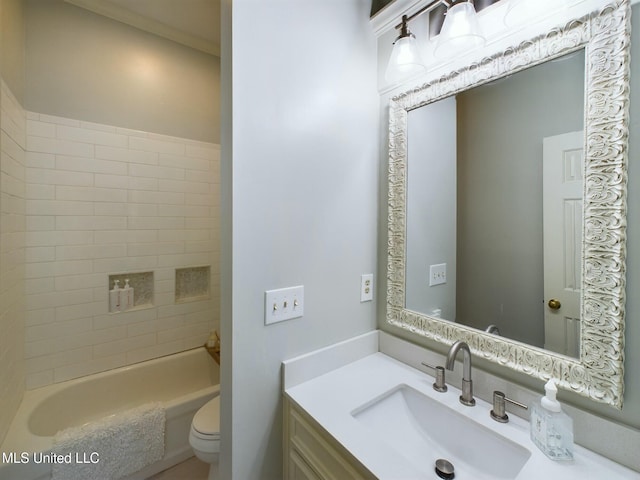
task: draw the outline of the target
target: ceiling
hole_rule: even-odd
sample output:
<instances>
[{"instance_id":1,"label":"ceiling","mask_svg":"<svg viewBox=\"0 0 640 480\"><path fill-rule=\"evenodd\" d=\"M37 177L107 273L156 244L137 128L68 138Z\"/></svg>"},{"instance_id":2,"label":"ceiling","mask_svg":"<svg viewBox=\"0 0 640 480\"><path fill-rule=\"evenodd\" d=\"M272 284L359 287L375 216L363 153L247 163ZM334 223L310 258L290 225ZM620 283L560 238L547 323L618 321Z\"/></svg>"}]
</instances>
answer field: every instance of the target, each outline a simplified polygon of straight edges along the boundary
<instances>
[{"instance_id":1,"label":"ceiling","mask_svg":"<svg viewBox=\"0 0 640 480\"><path fill-rule=\"evenodd\" d=\"M220 56L220 0L64 0L67 2L96 13L163 37L216 56Z\"/></svg>"}]
</instances>

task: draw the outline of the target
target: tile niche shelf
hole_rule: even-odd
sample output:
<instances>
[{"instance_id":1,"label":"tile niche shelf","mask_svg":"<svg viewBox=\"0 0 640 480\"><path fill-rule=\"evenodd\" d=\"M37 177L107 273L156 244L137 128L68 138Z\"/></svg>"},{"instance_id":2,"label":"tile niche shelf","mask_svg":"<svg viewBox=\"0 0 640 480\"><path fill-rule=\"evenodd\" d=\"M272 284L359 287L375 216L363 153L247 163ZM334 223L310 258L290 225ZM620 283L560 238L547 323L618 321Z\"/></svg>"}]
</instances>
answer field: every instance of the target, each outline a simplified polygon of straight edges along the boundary
<instances>
[{"instance_id":1,"label":"tile niche shelf","mask_svg":"<svg viewBox=\"0 0 640 480\"><path fill-rule=\"evenodd\" d=\"M205 300L210 299L210 266L198 266L196 267L188 267L176 269L175 274L175 303L181 303Z\"/></svg>"},{"instance_id":2,"label":"tile niche shelf","mask_svg":"<svg viewBox=\"0 0 640 480\"><path fill-rule=\"evenodd\" d=\"M125 311L139 310L153 307L154 289L154 272L136 272L134 273L109 274L109 291L113 289L115 281L119 280L119 287L123 288L127 279L129 280L129 284L134 290L134 302L133 307ZM122 312L110 312L113 313L124 313Z\"/></svg>"}]
</instances>

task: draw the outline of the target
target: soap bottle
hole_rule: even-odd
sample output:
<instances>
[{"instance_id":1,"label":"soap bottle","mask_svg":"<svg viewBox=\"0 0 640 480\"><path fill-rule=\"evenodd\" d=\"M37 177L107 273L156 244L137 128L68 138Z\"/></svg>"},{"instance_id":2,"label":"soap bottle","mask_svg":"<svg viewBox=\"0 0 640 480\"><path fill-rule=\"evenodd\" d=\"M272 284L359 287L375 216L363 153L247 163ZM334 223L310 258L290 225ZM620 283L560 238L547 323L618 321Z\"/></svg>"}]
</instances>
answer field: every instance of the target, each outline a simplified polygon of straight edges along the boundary
<instances>
[{"instance_id":1,"label":"soap bottle","mask_svg":"<svg viewBox=\"0 0 640 480\"><path fill-rule=\"evenodd\" d=\"M125 285L122 290L122 311L128 310L134 306L134 289L129 284L129 279L125 279Z\"/></svg>"},{"instance_id":2,"label":"soap bottle","mask_svg":"<svg viewBox=\"0 0 640 480\"><path fill-rule=\"evenodd\" d=\"M119 280L115 280L113 289L109 291L109 312L116 313L121 311L121 290L119 287Z\"/></svg>"},{"instance_id":3,"label":"soap bottle","mask_svg":"<svg viewBox=\"0 0 640 480\"><path fill-rule=\"evenodd\" d=\"M563 412L560 403L556 400L557 388L553 380L549 380L545 385L545 396L541 399L540 404L534 404L531 411L530 424L530 436L535 445L552 460L573 460L573 423L571 418Z\"/></svg>"}]
</instances>

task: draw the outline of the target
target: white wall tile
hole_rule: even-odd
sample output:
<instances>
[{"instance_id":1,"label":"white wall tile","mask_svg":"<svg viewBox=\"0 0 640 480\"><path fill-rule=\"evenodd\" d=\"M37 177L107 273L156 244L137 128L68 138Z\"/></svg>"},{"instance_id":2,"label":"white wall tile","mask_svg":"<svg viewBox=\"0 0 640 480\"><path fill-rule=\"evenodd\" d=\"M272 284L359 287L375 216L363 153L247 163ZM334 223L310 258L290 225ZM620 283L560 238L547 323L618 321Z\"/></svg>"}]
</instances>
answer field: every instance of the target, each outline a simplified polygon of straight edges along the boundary
<instances>
[{"instance_id":1,"label":"white wall tile","mask_svg":"<svg viewBox=\"0 0 640 480\"><path fill-rule=\"evenodd\" d=\"M53 318L55 318L55 312L54 308L44 308L46 309L34 310L30 310L26 312L25 321L25 325L28 326L38 325L45 324L52 321Z\"/></svg>"},{"instance_id":2,"label":"white wall tile","mask_svg":"<svg viewBox=\"0 0 640 480\"><path fill-rule=\"evenodd\" d=\"M72 119L50 115L39 113L39 120L46 122L62 125L76 126L80 126L80 121Z\"/></svg>"},{"instance_id":3,"label":"white wall tile","mask_svg":"<svg viewBox=\"0 0 640 480\"><path fill-rule=\"evenodd\" d=\"M183 229L185 225L185 219L182 217L128 217L128 227L134 229L141 230L148 229L152 229L156 230L161 229Z\"/></svg>"},{"instance_id":4,"label":"white wall tile","mask_svg":"<svg viewBox=\"0 0 640 480\"><path fill-rule=\"evenodd\" d=\"M27 295L41 293L50 292L55 290L55 283L54 278L38 278L34 279L25 279L25 292Z\"/></svg>"},{"instance_id":5,"label":"white wall tile","mask_svg":"<svg viewBox=\"0 0 640 480\"><path fill-rule=\"evenodd\" d=\"M83 289L73 290L62 292L51 292L29 295L28 299L27 310L35 310L53 307L57 307L76 304L87 303L91 302L93 299L93 293L91 289ZM51 321L60 321L54 317Z\"/></svg>"},{"instance_id":6,"label":"white wall tile","mask_svg":"<svg viewBox=\"0 0 640 480\"><path fill-rule=\"evenodd\" d=\"M180 168L163 167L159 166L136 164L130 164L128 169L129 175L136 177L144 177L166 179L174 179L179 180L184 179L185 175L184 169Z\"/></svg>"},{"instance_id":7,"label":"white wall tile","mask_svg":"<svg viewBox=\"0 0 640 480\"><path fill-rule=\"evenodd\" d=\"M127 363L135 363L146 360L179 352L184 350L184 342L179 340L167 343L155 345L150 347L143 348L128 352L126 353Z\"/></svg>"},{"instance_id":8,"label":"white wall tile","mask_svg":"<svg viewBox=\"0 0 640 480\"><path fill-rule=\"evenodd\" d=\"M91 274L65 276L61 276L55 277L55 290L57 291L74 290L97 287L102 287L107 290L108 276L101 273Z\"/></svg>"},{"instance_id":9,"label":"white wall tile","mask_svg":"<svg viewBox=\"0 0 640 480\"><path fill-rule=\"evenodd\" d=\"M40 168L55 168L56 164L56 156L50 153L26 152L25 157L25 164L27 167Z\"/></svg>"},{"instance_id":10,"label":"white wall tile","mask_svg":"<svg viewBox=\"0 0 640 480\"><path fill-rule=\"evenodd\" d=\"M33 136L28 136L27 141L27 150L33 152L51 153L61 155L65 155L81 157L93 157L94 153L94 146L88 144L56 139Z\"/></svg>"},{"instance_id":11,"label":"white wall tile","mask_svg":"<svg viewBox=\"0 0 640 480\"><path fill-rule=\"evenodd\" d=\"M101 315L108 313L108 307L105 302L92 302L88 303L84 303L73 305L55 306L55 318L57 322L82 318L87 318L88 316ZM91 299L93 299L93 293L92 291Z\"/></svg>"},{"instance_id":12,"label":"white wall tile","mask_svg":"<svg viewBox=\"0 0 640 480\"><path fill-rule=\"evenodd\" d=\"M26 186L26 194L27 198L32 199L45 199L50 200L55 199L56 191L56 187L52 185L28 184Z\"/></svg>"},{"instance_id":13,"label":"white wall tile","mask_svg":"<svg viewBox=\"0 0 640 480\"><path fill-rule=\"evenodd\" d=\"M91 144L96 146L101 145L116 147L126 147L128 143L128 137L125 135L115 133L111 133L93 129L56 125L56 134L57 138L67 140Z\"/></svg>"},{"instance_id":14,"label":"white wall tile","mask_svg":"<svg viewBox=\"0 0 640 480\"><path fill-rule=\"evenodd\" d=\"M151 321L146 321L130 324L126 326L126 332L127 336L132 337L151 333L155 333L157 330L157 320L149 320Z\"/></svg>"},{"instance_id":15,"label":"white wall tile","mask_svg":"<svg viewBox=\"0 0 640 480\"><path fill-rule=\"evenodd\" d=\"M44 231L40 229L38 230L28 231L26 237L26 247L57 245L80 245L93 242L93 232L89 231ZM55 225L55 217L49 217L53 219ZM44 220L38 223L44 224Z\"/></svg>"},{"instance_id":16,"label":"white wall tile","mask_svg":"<svg viewBox=\"0 0 640 480\"><path fill-rule=\"evenodd\" d=\"M160 192L152 191L146 191L130 190L128 196L129 202L134 203L170 204L185 204L185 194L183 193Z\"/></svg>"},{"instance_id":17,"label":"white wall tile","mask_svg":"<svg viewBox=\"0 0 640 480\"><path fill-rule=\"evenodd\" d=\"M3 231L14 236L2 244L26 245L24 273L28 308L25 316L26 336L24 355L28 361L26 385L32 388L171 353L203 343L210 329L217 325L218 301L206 301L175 305L175 267L197 264L210 265L217 272L213 254L217 248L216 236L217 194L219 148L205 143L30 112L23 134L27 152L22 154L16 142L6 142L13 155L6 167L19 179L4 182L8 187L27 196L21 207L27 215L23 221L6 218ZM108 313L109 274L154 271L155 291L151 307L114 314ZM20 186L19 176L23 176L24 187ZM19 157L26 169L14 157Z\"/></svg>"},{"instance_id":18,"label":"white wall tile","mask_svg":"<svg viewBox=\"0 0 640 480\"><path fill-rule=\"evenodd\" d=\"M93 204L89 202L71 201L55 200L26 200L26 211L27 215L93 215Z\"/></svg>"},{"instance_id":19,"label":"white wall tile","mask_svg":"<svg viewBox=\"0 0 640 480\"><path fill-rule=\"evenodd\" d=\"M93 260L94 272L116 273L124 273L134 271L152 271L158 264L156 256L145 256L143 257L132 257L108 259L97 259Z\"/></svg>"},{"instance_id":20,"label":"white wall tile","mask_svg":"<svg viewBox=\"0 0 640 480\"><path fill-rule=\"evenodd\" d=\"M211 160L220 158L220 147L209 146L187 145L186 148L186 155L193 157Z\"/></svg>"},{"instance_id":21,"label":"white wall tile","mask_svg":"<svg viewBox=\"0 0 640 480\"><path fill-rule=\"evenodd\" d=\"M202 176L202 171L211 171L211 163L209 160L198 158L193 158L186 156L180 156L164 154L160 154L158 160L158 164L162 166L180 168L188 170L198 170Z\"/></svg>"},{"instance_id":22,"label":"white wall tile","mask_svg":"<svg viewBox=\"0 0 640 480\"><path fill-rule=\"evenodd\" d=\"M147 334L130 337L124 339L111 342L107 342L96 345L93 348L93 354L95 358L107 356L139 349L152 346L156 344L156 334L154 333Z\"/></svg>"},{"instance_id":23,"label":"white wall tile","mask_svg":"<svg viewBox=\"0 0 640 480\"><path fill-rule=\"evenodd\" d=\"M41 121L31 120L27 120L26 125L26 131L28 135L32 135L36 136L54 138L55 136L55 125L50 123L46 123Z\"/></svg>"},{"instance_id":24,"label":"white wall tile","mask_svg":"<svg viewBox=\"0 0 640 480\"><path fill-rule=\"evenodd\" d=\"M159 157L157 152L149 152L138 150L130 150L127 148L118 148L102 146L96 146L96 152L95 154L96 158L132 163L137 163L151 165L159 165Z\"/></svg>"},{"instance_id":25,"label":"white wall tile","mask_svg":"<svg viewBox=\"0 0 640 480\"><path fill-rule=\"evenodd\" d=\"M53 342L55 352L60 352L90 345L94 345L115 340L126 338L127 334L127 326L116 326L100 330L93 330L65 337L55 339Z\"/></svg>"},{"instance_id":26,"label":"white wall tile","mask_svg":"<svg viewBox=\"0 0 640 480\"><path fill-rule=\"evenodd\" d=\"M56 257L55 251L57 247L50 246L46 247L31 247L25 249L26 262L31 263L44 262L55 261Z\"/></svg>"},{"instance_id":27,"label":"white wall tile","mask_svg":"<svg viewBox=\"0 0 640 480\"><path fill-rule=\"evenodd\" d=\"M184 155L186 150L184 143L165 141L147 138L133 137L129 137L129 148L133 150L140 150L161 153L176 155Z\"/></svg>"},{"instance_id":28,"label":"white wall tile","mask_svg":"<svg viewBox=\"0 0 640 480\"><path fill-rule=\"evenodd\" d=\"M129 177L125 175L101 174L95 174L95 187L114 188L128 188L129 184Z\"/></svg>"},{"instance_id":29,"label":"white wall tile","mask_svg":"<svg viewBox=\"0 0 640 480\"><path fill-rule=\"evenodd\" d=\"M94 214L97 216L126 216L128 212L128 205L125 203L94 203Z\"/></svg>"},{"instance_id":30,"label":"white wall tile","mask_svg":"<svg viewBox=\"0 0 640 480\"><path fill-rule=\"evenodd\" d=\"M51 369L27 375L25 381L25 385L26 389L33 389L45 386L53 383L53 369Z\"/></svg>"},{"instance_id":31,"label":"white wall tile","mask_svg":"<svg viewBox=\"0 0 640 480\"><path fill-rule=\"evenodd\" d=\"M158 190L158 178L133 177L128 177L128 190L154 191Z\"/></svg>"},{"instance_id":32,"label":"white wall tile","mask_svg":"<svg viewBox=\"0 0 640 480\"><path fill-rule=\"evenodd\" d=\"M127 246L124 244L110 244L108 245L95 245L73 246L59 246L55 247L55 259L60 261L63 260L88 259L101 258L118 258L126 256L127 250Z\"/></svg>"},{"instance_id":33,"label":"white wall tile","mask_svg":"<svg viewBox=\"0 0 640 480\"><path fill-rule=\"evenodd\" d=\"M79 127L87 129L92 130L104 131L102 132L120 133L126 135L128 135L123 132L119 132L117 127L113 126L84 121L80 121Z\"/></svg>"},{"instance_id":34,"label":"white wall tile","mask_svg":"<svg viewBox=\"0 0 640 480\"><path fill-rule=\"evenodd\" d=\"M76 261L53 262L47 262L27 263L25 270L25 278L30 278L53 277L63 275L70 275L90 273L92 272L92 262L85 260L74 260ZM28 306L31 307L31 303L32 297L30 297ZM31 309L43 308L35 306Z\"/></svg>"},{"instance_id":35,"label":"white wall tile","mask_svg":"<svg viewBox=\"0 0 640 480\"><path fill-rule=\"evenodd\" d=\"M54 169L34 167L34 168L26 168L26 182L47 185L93 186L94 178L92 173L88 173L65 171L59 171Z\"/></svg>"},{"instance_id":36,"label":"white wall tile","mask_svg":"<svg viewBox=\"0 0 640 480\"><path fill-rule=\"evenodd\" d=\"M79 156L56 155L56 168L60 170L67 170L77 172L87 172L107 174L118 175L127 175L127 164L123 162L119 162L92 158L88 158L83 156ZM77 144L81 145L85 144Z\"/></svg>"},{"instance_id":37,"label":"white wall tile","mask_svg":"<svg viewBox=\"0 0 640 480\"><path fill-rule=\"evenodd\" d=\"M60 367L54 369L54 382L61 382L98 372L116 368L127 364L127 360L125 354L118 354L113 356L96 359L92 359L88 361L66 366Z\"/></svg>"}]
</instances>

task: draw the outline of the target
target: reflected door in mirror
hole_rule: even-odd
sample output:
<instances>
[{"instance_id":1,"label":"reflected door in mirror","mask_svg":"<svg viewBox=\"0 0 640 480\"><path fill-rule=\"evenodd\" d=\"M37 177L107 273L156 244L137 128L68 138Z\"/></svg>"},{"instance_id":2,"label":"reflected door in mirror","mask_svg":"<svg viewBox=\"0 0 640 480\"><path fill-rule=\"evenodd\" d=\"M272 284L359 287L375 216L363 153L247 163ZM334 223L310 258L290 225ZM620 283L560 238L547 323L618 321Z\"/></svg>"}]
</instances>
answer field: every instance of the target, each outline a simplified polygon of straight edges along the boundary
<instances>
[{"instance_id":1,"label":"reflected door in mirror","mask_svg":"<svg viewBox=\"0 0 640 480\"><path fill-rule=\"evenodd\" d=\"M580 333L580 287L582 279L581 268L581 249L583 218L584 137L583 130L545 138L543 142L543 220L544 242L544 313L545 349L574 357L579 357Z\"/></svg>"}]
</instances>

